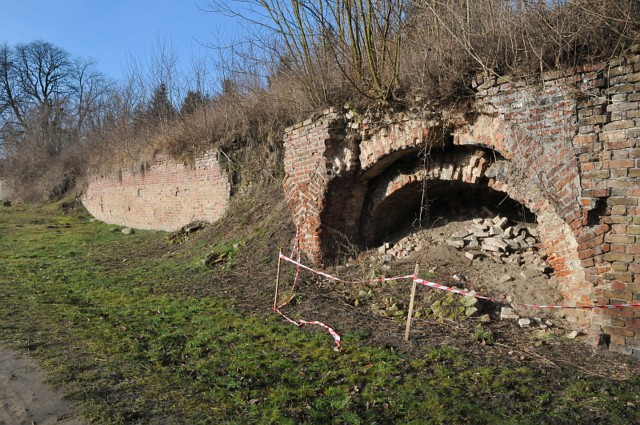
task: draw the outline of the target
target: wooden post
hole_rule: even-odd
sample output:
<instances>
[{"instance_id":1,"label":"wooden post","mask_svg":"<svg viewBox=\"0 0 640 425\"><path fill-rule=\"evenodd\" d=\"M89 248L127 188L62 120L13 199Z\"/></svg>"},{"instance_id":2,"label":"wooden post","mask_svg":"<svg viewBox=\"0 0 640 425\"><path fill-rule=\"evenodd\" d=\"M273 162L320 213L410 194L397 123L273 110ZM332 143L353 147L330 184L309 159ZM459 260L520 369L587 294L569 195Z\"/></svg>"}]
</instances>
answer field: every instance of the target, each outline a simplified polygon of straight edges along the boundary
<instances>
[{"instance_id":1,"label":"wooden post","mask_svg":"<svg viewBox=\"0 0 640 425\"><path fill-rule=\"evenodd\" d=\"M272 310L277 311L278 307L277 303L278 301L279 289L279 285L281 273L281 261L282 263L281 254L281 250L280 248L278 259L277 271L276 282L274 300L274 306Z\"/></svg>"},{"instance_id":2,"label":"wooden post","mask_svg":"<svg viewBox=\"0 0 640 425\"><path fill-rule=\"evenodd\" d=\"M416 280L418 274L419 268L418 264L416 264L414 270L414 277L412 281L412 288L410 297L410 301L407 319L404 340L407 341L409 340L409 336L413 311L415 295L417 285Z\"/></svg>"}]
</instances>

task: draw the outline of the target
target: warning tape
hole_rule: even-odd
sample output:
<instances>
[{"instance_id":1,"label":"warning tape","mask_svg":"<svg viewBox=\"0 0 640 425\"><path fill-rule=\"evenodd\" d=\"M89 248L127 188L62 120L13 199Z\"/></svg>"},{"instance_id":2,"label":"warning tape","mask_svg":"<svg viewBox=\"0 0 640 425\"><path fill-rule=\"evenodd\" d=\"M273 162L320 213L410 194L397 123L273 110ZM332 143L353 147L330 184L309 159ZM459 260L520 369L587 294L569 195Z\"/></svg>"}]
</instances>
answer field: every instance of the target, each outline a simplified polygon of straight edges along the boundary
<instances>
[{"instance_id":1,"label":"warning tape","mask_svg":"<svg viewBox=\"0 0 640 425\"><path fill-rule=\"evenodd\" d=\"M578 306L556 305L545 305L521 303L510 303L517 305L530 308L543 309L581 309L585 310L596 309L612 309L633 308L640 307L640 303L608 305L590 305ZM502 301L498 299L479 295L474 293L432 282L422 279L416 276L415 279L416 283L442 290L462 295L469 296L498 303L502 303Z\"/></svg>"},{"instance_id":2,"label":"warning tape","mask_svg":"<svg viewBox=\"0 0 640 425\"><path fill-rule=\"evenodd\" d=\"M372 283L377 282L384 282L402 280L411 279L415 276L413 274L409 275L402 276L388 277L384 277L366 280L367 279L359 280L346 280L312 268L301 263L299 260L297 261L293 259L282 254L280 254L280 258L293 264L297 266L305 269L311 272L322 276L328 279L343 283L352 284Z\"/></svg>"},{"instance_id":3,"label":"warning tape","mask_svg":"<svg viewBox=\"0 0 640 425\"><path fill-rule=\"evenodd\" d=\"M299 327L306 325L318 326L327 330L334 340L336 345L334 349L340 352L341 336L331 326L319 321L309 321L302 319L297 320L292 319L283 313L281 309L291 303L296 296L295 289L296 289L301 269L302 268L309 269L300 262L299 236L299 230L297 230L290 258L280 254L280 258L291 262L297 266L296 272L292 286L292 295L284 302L273 309L287 321ZM297 251L297 261L292 258Z\"/></svg>"},{"instance_id":4,"label":"warning tape","mask_svg":"<svg viewBox=\"0 0 640 425\"><path fill-rule=\"evenodd\" d=\"M582 309L586 310L595 309L615 309L632 308L636 308L640 307L640 304L636 303L626 304L604 305L594 305L576 306L572 306L560 305L562 306L546 305L528 304L522 303L514 303L525 307L541 309Z\"/></svg>"},{"instance_id":5,"label":"warning tape","mask_svg":"<svg viewBox=\"0 0 640 425\"><path fill-rule=\"evenodd\" d=\"M356 283L379 282L400 280L407 279L415 279L416 283L433 288L458 294L499 303L504 302L496 298L488 297L471 292L422 279L414 275L409 275L386 278L380 278L368 281L349 281L312 268L281 254L280 257L282 259L314 273L325 277L329 279L343 283ZM544 309L609 309L636 308L640 307L640 303L619 304L607 305L585 305L581 306L559 305L545 305L521 303L509 303L531 308Z\"/></svg>"},{"instance_id":6,"label":"warning tape","mask_svg":"<svg viewBox=\"0 0 640 425\"><path fill-rule=\"evenodd\" d=\"M301 319L295 320L282 313L281 309L289 304L296 296L295 292L300 274L302 268L313 273L334 281L349 284L355 284L404 280L410 279L419 284L433 288L461 295L489 301L500 304L503 302L496 298L483 296L475 293L429 281L421 278L414 274L402 276L388 277L384 277L367 280L349 280L340 278L319 270L314 269L302 263L300 254L298 232L296 234L293 248L290 256L288 257L280 253L279 260L284 260L296 266L296 272L292 286L292 290L293 294L284 302L274 308L274 311L280 315L289 322L299 327L305 325L313 325L321 327L327 330L333 338L336 345L335 350L340 351L341 337L333 328L322 322L316 321L309 321ZM596 305L573 306L563 305L545 305L521 303L509 303L525 307L539 309L579 309L583 310L604 309L613 309L636 308L640 308L640 303ZM296 259L293 258L297 252Z\"/></svg>"},{"instance_id":7,"label":"warning tape","mask_svg":"<svg viewBox=\"0 0 640 425\"><path fill-rule=\"evenodd\" d=\"M475 293L459 289L428 281L420 278L416 276L410 276L414 281L419 284L437 289L446 291L462 295L495 302L500 302L498 299L482 296Z\"/></svg>"}]
</instances>

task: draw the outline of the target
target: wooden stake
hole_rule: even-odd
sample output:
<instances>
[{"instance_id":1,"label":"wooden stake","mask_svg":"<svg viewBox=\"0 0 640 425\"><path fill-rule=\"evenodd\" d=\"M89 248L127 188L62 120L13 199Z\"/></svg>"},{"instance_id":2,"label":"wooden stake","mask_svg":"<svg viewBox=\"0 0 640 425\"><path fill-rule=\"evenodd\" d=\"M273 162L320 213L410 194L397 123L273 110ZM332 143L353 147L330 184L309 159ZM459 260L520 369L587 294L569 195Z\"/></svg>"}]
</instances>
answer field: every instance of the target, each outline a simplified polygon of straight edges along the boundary
<instances>
[{"instance_id":1,"label":"wooden stake","mask_svg":"<svg viewBox=\"0 0 640 425\"><path fill-rule=\"evenodd\" d=\"M277 271L276 282L274 300L274 305L273 310L277 312L278 304L277 306L279 291L279 287L281 272L281 261L282 263L281 254L281 250L280 248L278 259Z\"/></svg>"},{"instance_id":2,"label":"wooden stake","mask_svg":"<svg viewBox=\"0 0 640 425\"><path fill-rule=\"evenodd\" d=\"M411 293L410 297L410 301L407 319L404 340L407 341L409 340L409 336L413 311L415 295L417 285L416 280L418 274L419 268L418 264L416 264L414 270L414 276Z\"/></svg>"}]
</instances>

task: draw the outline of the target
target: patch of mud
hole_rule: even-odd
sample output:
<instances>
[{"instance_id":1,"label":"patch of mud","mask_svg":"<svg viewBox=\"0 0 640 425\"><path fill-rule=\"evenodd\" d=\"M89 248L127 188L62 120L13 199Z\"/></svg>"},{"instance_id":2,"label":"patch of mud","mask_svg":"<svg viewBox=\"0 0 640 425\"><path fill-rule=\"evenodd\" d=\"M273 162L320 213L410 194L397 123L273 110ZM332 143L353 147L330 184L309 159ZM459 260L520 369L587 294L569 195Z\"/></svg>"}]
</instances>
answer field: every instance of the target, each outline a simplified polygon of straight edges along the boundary
<instances>
[{"instance_id":1,"label":"patch of mud","mask_svg":"<svg viewBox=\"0 0 640 425\"><path fill-rule=\"evenodd\" d=\"M49 424L72 425L80 425L84 423L73 414L70 404L63 400L62 395L44 383L45 375L41 369L29 358L12 350L5 349L0 347L0 425L19 425L23 424L30 425L34 424L43 425Z\"/></svg>"}]
</instances>

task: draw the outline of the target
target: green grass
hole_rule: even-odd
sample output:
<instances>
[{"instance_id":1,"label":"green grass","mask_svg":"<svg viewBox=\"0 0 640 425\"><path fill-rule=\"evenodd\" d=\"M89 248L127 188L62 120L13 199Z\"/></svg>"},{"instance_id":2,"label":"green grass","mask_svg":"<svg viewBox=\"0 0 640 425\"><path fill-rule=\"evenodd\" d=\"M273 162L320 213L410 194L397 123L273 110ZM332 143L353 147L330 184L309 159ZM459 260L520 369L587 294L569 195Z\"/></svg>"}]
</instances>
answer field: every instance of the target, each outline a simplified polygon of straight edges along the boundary
<instances>
[{"instance_id":1,"label":"green grass","mask_svg":"<svg viewBox=\"0 0 640 425\"><path fill-rule=\"evenodd\" d=\"M141 231L129 236L109 231L113 226L91 222L76 213L64 214L55 206L42 207L0 208L0 340L6 345L26 350L48 369L52 382L61 386L91 423L292 424L481 423L639 423L640 415L636 407L638 379L620 383L591 377L569 382L562 376L540 379L532 369L518 365L490 366L473 363L461 353L448 347L434 347L421 357L404 355L369 341L366 332L353 331L344 336L344 349L335 353L331 339L326 333L289 326L276 315L240 315L228 300L205 295L195 289L210 286L212 272L201 262L209 252L226 252L227 256L265 241L207 240L195 239L177 247L168 245L165 234ZM267 238L268 231L259 231L257 238Z\"/></svg>"}]
</instances>

